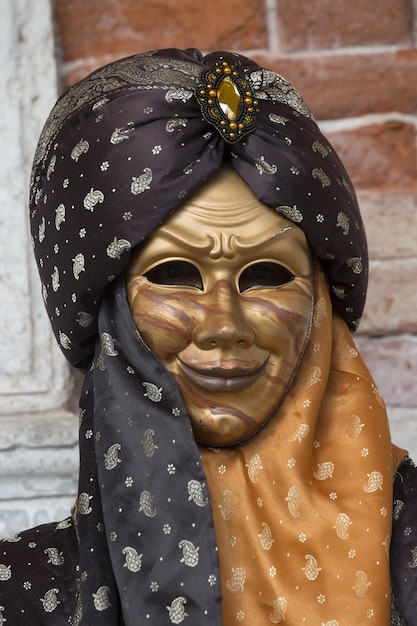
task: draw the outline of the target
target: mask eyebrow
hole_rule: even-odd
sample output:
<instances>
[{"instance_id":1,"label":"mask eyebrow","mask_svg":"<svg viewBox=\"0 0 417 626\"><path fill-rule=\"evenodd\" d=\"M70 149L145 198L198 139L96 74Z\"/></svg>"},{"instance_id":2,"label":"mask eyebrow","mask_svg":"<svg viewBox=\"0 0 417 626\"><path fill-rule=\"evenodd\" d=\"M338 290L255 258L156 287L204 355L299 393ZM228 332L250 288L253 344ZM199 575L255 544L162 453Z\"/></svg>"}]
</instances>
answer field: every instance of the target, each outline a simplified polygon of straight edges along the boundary
<instances>
[{"instance_id":1,"label":"mask eyebrow","mask_svg":"<svg viewBox=\"0 0 417 626\"><path fill-rule=\"evenodd\" d=\"M166 239L172 241L175 245L179 245L191 250L198 248L199 252L206 253L212 258L216 259L222 257L230 259L235 257L236 253L240 252L251 251L255 252L260 249L274 242L275 238L284 233L292 230L292 226L286 226L276 232L266 236L259 241L245 243L241 241L238 234L227 234L221 231L220 235L208 232L206 236L207 242L196 246L192 245L189 241L185 240L178 234L162 229L163 234Z\"/></svg>"},{"instance_id":2,"label":"mask eyebrow","mask_svg":"<svg viewBox=\"0 0 417 626\"><path fill-rule=\"evenodd\" d=\"M275 238L293 229L293 226L285 226L285 227L276 232L269 235L258 242L252 243L241 243L237 237L235 244L236 251L239 252L249 250L256 252L259 249L270 243L274 243Z\"/></svg>"}]
</instances>

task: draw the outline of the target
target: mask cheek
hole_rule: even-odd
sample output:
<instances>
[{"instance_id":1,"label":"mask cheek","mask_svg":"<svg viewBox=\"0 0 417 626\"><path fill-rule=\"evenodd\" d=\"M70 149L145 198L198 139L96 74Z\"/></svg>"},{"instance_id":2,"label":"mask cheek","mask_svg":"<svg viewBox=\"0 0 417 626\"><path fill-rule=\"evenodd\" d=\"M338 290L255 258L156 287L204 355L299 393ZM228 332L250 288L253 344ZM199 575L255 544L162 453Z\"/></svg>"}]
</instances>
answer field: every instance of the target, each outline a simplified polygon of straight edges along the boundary
<instances>
[{"instance_id":1,"label":"mask cheek","mask_svg":"<svg viewBox=\"0 0 417 626\"><path fill-rule=\"evenodd\" d=\"M266 349L271 353L284 354L291 354L300 352L304 344L310 324L312 309L312 303L310 299L302 310L294 310L288 307L288 303L280 301L276 302L271 301L264 307L256 318L252 315L250 319L251 324L256 330L256 342L259 347Z\"/></svg>"},{"instance_id":2,"label":"mask cheek","mask_svg":"<svg viewBox=\"0 0 417 626\"><path fill-rule=\"evenodd\" d=\"M141 335L151 350L166 364L170 361L190 343L194 330L194 322L187 314L182 303L155 289L150 284L145 284L138 288L128 289L130 307L133 319Z\"/></svg>"}]
</instances>

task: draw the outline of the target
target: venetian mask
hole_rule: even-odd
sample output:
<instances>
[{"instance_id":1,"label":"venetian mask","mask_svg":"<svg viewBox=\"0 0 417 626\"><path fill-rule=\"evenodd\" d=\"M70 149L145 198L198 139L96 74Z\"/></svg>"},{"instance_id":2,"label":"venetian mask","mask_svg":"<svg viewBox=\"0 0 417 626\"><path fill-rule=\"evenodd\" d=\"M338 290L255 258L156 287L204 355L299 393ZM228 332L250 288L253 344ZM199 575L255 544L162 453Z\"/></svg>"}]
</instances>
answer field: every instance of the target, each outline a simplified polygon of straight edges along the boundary
<instances>
[{"instance_id":1,"label":"venetian mask","mask_svg":"<svg viewBox=\"0 0 417 626\"><path fill-rule=\"evenodd\" d=\"M140 334L153 352L159 357L176 381L188 412L197 442L211 446L229 446L243 442L257 433L276 410L292 381L303 353L311 325L313 302L313 262L304 233L299 227L259 202L245 182L231 168L224 166L208 184L152 234L133 256L126 273L128 298L133 317Z\"/></svg>"}]
</instances>

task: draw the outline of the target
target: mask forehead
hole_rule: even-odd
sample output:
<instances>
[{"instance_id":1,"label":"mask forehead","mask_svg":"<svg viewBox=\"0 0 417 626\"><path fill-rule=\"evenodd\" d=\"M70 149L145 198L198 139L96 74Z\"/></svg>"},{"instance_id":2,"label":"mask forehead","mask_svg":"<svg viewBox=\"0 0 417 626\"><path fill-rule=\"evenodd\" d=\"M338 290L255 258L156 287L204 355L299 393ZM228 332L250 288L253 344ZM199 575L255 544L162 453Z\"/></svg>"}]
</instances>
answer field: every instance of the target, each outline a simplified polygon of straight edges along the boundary
<instances>
[{"instance_id":1,"label":"mask forehead","mask_svg":"<svg viewBox=\"0 0 417 626\"><path fill-rule=\"evenodd\" d=\"M234 170L228 167L223 167L218 174L164 224L157 229L145 244L139 248L128 268L128 274L139 274L153 265L166 259L185 256L199 265L204 265L204 260L231 260L238 256L251 262L259 258L272 258L291 265L292 271L301 276L309 271L308 257L309 257L308 245L303 231L293 223L259 201L248 186Z\"/></svg>"}]
</instances>

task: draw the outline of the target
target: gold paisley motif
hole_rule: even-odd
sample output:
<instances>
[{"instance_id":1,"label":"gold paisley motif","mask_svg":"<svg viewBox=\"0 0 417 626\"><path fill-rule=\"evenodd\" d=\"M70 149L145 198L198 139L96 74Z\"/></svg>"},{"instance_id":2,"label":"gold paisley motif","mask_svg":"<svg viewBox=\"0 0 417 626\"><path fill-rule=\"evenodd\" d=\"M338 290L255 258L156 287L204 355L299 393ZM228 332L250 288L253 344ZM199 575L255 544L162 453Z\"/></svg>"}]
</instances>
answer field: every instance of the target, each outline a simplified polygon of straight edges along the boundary
<instances>
[{"instance_id":1,"label":"gold paisley motif","mask_svg":"<svg viewBox=\"0 0 417 626\"><path fill-rule=\"evenodd\" d=\"M178 624L182 622L189 615L185 611L185 605L187 601L185 597L181 596L174 599L169 606L166 607L168 611L170 620L174 624Z\"/></svg>"},{"instance_id":2,"label":"gold paisley motif","mask_svg":"<svg viewBox=\"0 0 417 626\"><path fill-rule=\"evenodd\" d=\"M333 463L329 461L328 462L324 462L320 464L318 464L318 470L314 473L314 477L319 480L325 480L328 478L332 478L334 469L334 463Z\"/></svg>"},{"instance_id":3,"label":"gold paisley motif","mask_svg":"<svg viewBox=\"0 0 417 626\"><path fill-rule=\"evenodd\" d=\"M300 516L299 509L300 505L302 501L301 495L299 490L296 486L292 486L288 491L288 495L285 499L288 504L288 508L291 515L296 518Z\"/></svg>"},{"instance_id":4,"label":"gold paisley motif","mask_svg":"<svg viewBox=\"0 0 417 626\"><path fill-rule=\"evenodd\" d=\"M141 384L145 387L146 391L143 395L145 396L143 397L148 397L151 401L156 402L160 402L162 399L162 388L158 388L155 384L148 382L144 382Z\"/></svg>"},{"instance_id":5,"label":"gold paisley motif","mask_svg":"<svg viewBox=\"0 0 417 626\"><path fill-rule=\"evenodd\" d=\"M318 565L317 561L313 555L307 554L305 558L307 562L305 566L302 569L307 579L311 581L315 580L319 574L321 569Z\"/></svg>"},{"instance_id":6,"label":"gold paisley motif","mask_svg":"<svg viewBox=\"0 0 417 626\"><path fill-rule=\"evenodd\" d=\"M301 424L297 429L295 433L289 438L289 441L296 441L301 442L304 437L306 437L309 432L310 428L308 424Z\"/></svg>"},{"instance_id":7,"label":"gold paisley motif","mask_svg":"<svg viewBox=\"0 0 417 626\"><path fill-rule=\"evenodd\" d=\"M338 361L348 361L353 359L357 357L358 355L358 351L354 348L350 346L346 346L345 348L340 350L337 352L335 352L334 358Z\"/></svg>"},{"instance_id":8,"label":"gold paisley motif","mask_svg":"<svg viewBox=\"0 0 417 626\"><path fill-rule=\"evenodd\" d=\"M89 192L85 196L83 203L84 208L92 212L93 212L96 205L104 202L104 195L101 191L97 189L91 188Z\"/></svg>"},{"instance_id":9,"label":"gold paisley motif","mask_svg":"<svg viewBox=\"0 0 417 626\"><path fill-rule=\"evenodd\" d=\"M321 381L321 377L322 373L320 368L317 366L313 366L310 371L310 375L306 385L310 387L314 385Z\"/></svg>"},{"instance_id":10,"label":"gold paisley motif","mask_svg":"<svg viewBox=\"0 0 417 626\"><path fill-rule=\"evenodd\" d=\"M324 159L329 154L329 150L322 144L318 141L316 141L312 144L312 148L313 152L319 153Z\"/></svg>"},{"instance_id":11,"label":"gold paisley motif","mask_svg":"<svg viewBox=\"0 0 417 626\"><path fill-rule=\"evenodd\" d=\"M368 478L368 483L362 488L366 493L370 493L374 492L378 490L382 490L383 478L382 474L378 471L374 471L367 474Z\"/></svg>"},{"instance_id":12,"label":"gold paisley motif","mask_svg":"<svg viewBox=\"0 0 417 626\"><path fill-rule=\"evenodd\" d=\"M121 461L118 456L118 454L121 449L121 444L115 443L108 448L107 452L103 454L105 467L107 470L111 470L117 467L117 466Z\"/></svg>"},{"instance_id":13,"label":"gold paisley motif","mask_svg":"<svg viewBox=\"0 0 417 626\"><path fill-rule=\"evenodd\" d=\"M93 592L93 597L94 605L97 611L103 611L112 606L109 599L110 592L110 588L107 586L100 586L94 594Z\"/></svg>"},{"instance_id":14,"label":"gold paisley motif","mask_svg":"<svg viewBox=\"0 0 417 626\"><path fill-rule=\"evenodd\" d=\"M298 210L296 204L292 207L284 205L276 207L276 211L280 214L289 219L295 223L299 223L303 221L303 217L302 213Z\"/></svg>"},{"instance_id":15,"label":"gold paisley motif","mask_svg":"<svg viewBox=\"0 0 417 626\"><path fill-rule=\"evenodd\" d=\"M55 226L57 231L59 231L61 226L65 221L65 205L61 203L57 208L55 211Z\"/></svg>"},{"instance_id":16,"label":"gold paisley motif","mask_svg":"<svg viewBox=\"0 0 417 626\"><path fill-rule=\"evenodd\" d=\"M153 438L155 434L152 429L147 429L144 433L141 441L146 458L151 458L154 454L158 447L154 442Z\"/></svg>"},{"instance_id":17,"label":"gold paisley motif","mask_svg":"<svg viewBox=\"0 0 417 626\"><path fill-rule=\"evenodd\" d=\"M156 510L153 503L154 501L154 497L149 491L145 490L140 493L140 504L139 511L143 511L144 514L148 517L154 517L156 514Z\"/></svg>"},{"instance_id":18,"label":"gold paisley motif","mask_svg":"<svg viewBox=\"0 0 417 626\"><path fill-rule=\"evenodd\" d=\"M312 177L320 181L322 187L326 187L331 185L330 180L328 176L324 171L322 168L315 168L312 172Z\"/></svg>"},{"instance_id":19,"label":"gold paisley motif","mask_svg":"<svg viewBox=\"0 0 417 626\"><path fill-rule=\"evenodd\" d=\"M227 588L231 591L244 591L244 587L246 580L246 572L245 568L241 567L232 568L232 575L231 579L226 581Z\"/></svg>"},{"instance_id":20,"label":"gold paisley motif","mask_svg":"<svg viewBox=\"0 0 417 626\"><path fill-rule=\"evenodd\" d=\"M348 431L347 429L348 434L351 438L355 438L359 436L364 425L361 421L360 417L356 415L351 415L349 419Z\"/></svg>"},{"instance_id":21,"label":"gold paisley motif","mask_svg":"<svg viewBox=\"0 0 417 626\"><path fill-rule=\"evenodd\" d=\"M115 128L111 136L110 141L111 144L116 145L128 139L129 139L129 134L134 128L134 124L135 123L131 122L124 127L119 128Z\"/></svg>"},{"instance_id":22,"label":"gold paisley motif","mask_svg":"<svg viewBox=\"0 0 417 626\"><path fill-rule=\"evenodd\" d=\"M90 148L89 143L89 142L83 139L81 139L74 147L71 152L71 159L77 162L82 154L86 154Z\"/></svg>"},{"instance_id":23,"label":"gold paisley motif","mask_svg":"<svg viewBox=\"0 0 417 626\"><path fill-rule=\"evenodd\" d=\"M259 471L263 469L263 468L259 454L255 454L249 459L249 463L245 465L248 469L248 475L251 481L251 482L255 483L259 480L257 476Z\"/></svg>"},{"instance_id":24,"label":"gold paisley motif","mask_svg":"<svg viewBox=\"0 0 417 626\"><path fill-rule=\"evenodd\" d=\"M314 308L313 315L313 323L316 328L319 328L322 322L326 315L327 310L326 307L326 302L325 300L322 296L318 301Z\"/></svg>"},{"instance_id":25,"label":"gold paisley motif","mask_svg":"<svg viewBox=\"0 0 417 626\"><path fill-rule=\"evenodd\" d=\"M367 593L368 587L372 584L368 580L366 573L360 570L356 572L356 579L357 579L355 584L352 588L355 592L358 597L362 597Z\"/></svg>"},{"instance_id":26,"label":"gold paisley motif","mask_svg":"<svg viewBox=\"0 0 417 626\"><path fill-rule=\"evenodd\" d=\"M189 567L194 567L198 565L199 557L199 547L196 547L191 541L183 539L179 542L178 547L183 550L183 555L180 561Z\"/></svg>"},{"instance_id":27,"label":"gold paisley motif","mask_svg":"<svg viewBox=\"0 0 417 626\"><path fill-rule=\"evenodd\" d=\"M348 515L344 513L341 513L337 516L335 525L333 527L336 531L337 536L341 539L345 540L349 538L349 527L352 523Z\"/></svg>"},{"instance_id":28,"label":"gold paisley motif","mask_svg":"<svg viewBox=\"0 0 417 626\"><path fill-rule=\"evenodd\" d=\"M92 496L91 496L85 492L81 492L78 497L77 508L79 513L83 515L87 515L87 514L91 513L92 509L89 505L89 503L92 498Z\"/></svg>"},{"instance_id":29,"label":"gold paisley motif","mask_svg":"<svg viewBox=\"0 0 417 626\"><path fill-rule=\"evenodd\" d=\"M122 238L117 240L116 236L111 243L107 247L106 252L109 258L116 259L120 259L123 253L131 249L131 243L127 240Z\"/></svg>"},{"instance_id":30,"label":"gold paisley motif","mask_svg":"<svg viewBox=\"0 0 417 626\"><path fill-rule=\"evenodd\" d=\"M125 562L123 566L133 573L140 571L142 563L142 554L138 554L135 548L127 546L122 550L122 554L125 555Z\"/></svg>"},{"instance_id":31,"label":"gold paisley motif","mask_svg":"<svg viewBox=\"0 0 417 626\"><path fill-rule=\"evenodd\" d=\"M230 519L232 513L233 503L233 496L231 490L227 489L223 491L223 503L218 505L218 507L221 513L222 517L226 520Z\"/></svg>"},{"instance_id":32,"label":"gold paisley motif","mask_svg":"<svg viewBox=\"0 0 417 626\"><path fill-rule=\"evenodd\" d=\"M73 273L75 280L79 280L80 273L85 271L85 259L83 254L79 253L72 259L73 263Z\"/></svg>"},{"instance_id":33,"label":"gold paisley motif","mask_svg":"<svg viewBox=\"0 0 417 626\"><path fill-rule=\"evenodd\" d=\"M49 563L55 565L62 565L64 562L63 552L59 552L58 548L53 547L49 547L44 550L44 553L47 554L48 558L47 563Z\"/></svg>"},{"instance_id":34,"label":"gold paisley motif","mask_svg":"<svg viewBox=\"0 0 417 626\"><path fill-rule=\"evenodd\" d=\"M274 539L272 538L272 534L271 530L269 526L266 522L262 522L262 526L263 528L262 532L258 535L262 548L269 551L271 549L274 542Z\"/></svg>"},{"instance_id":35,"label":"gold paisley motif","mask_svg":"<svg viewBox=\"0 0 417 626\"><path fill-rule=\"evenodd\" d=\"M40 599L41 602L45 611L49 613L54 611L61 602L58 600L57 595L59 593L59 589L55 588L52 588L45 593L44 597Z\"/></svg>"},{"instance_id":36,"label":"gold paisley motif","mask_svg":"<svg viewBox=\"0 0 417 626\"><path fill-rule=\"evenodd\" d=\"M351 268L354 273L358 275L362 273L363 269L363 263L361 258L359 257L351 257L346 261L346 265L350 268Z\"/></svg>"},{"instance_id":37,"label":"gold paisley motif","mask_svg":"<svg viewBox=\"0 0 417 626\"><path fill-rule=\"evenodd\" d=\"M349 219L344 212L339 212L337 218L337 222L336 226L341 228L344 235L348 235L350 228Z\"/></svg>"},{"instance_id":38,"label":"gold paisley motif","mask_svg":"<svg viewBox=\"0 0 417 626\"><path fill-rule=\"evenodd\" d=\"M132 195L139 195L145 191L150 189L150 185L152 181L153 175L151 168L145 167L142 174L137 177L132 177L131 190Z\"/></svg>"},{"instance_id":39,"label":"gold paisley motif","mask_svg":"<svg viewBox=\"0 0 417 626\"><path fill-rule=\"evenodd\" d=\"M285 597L281 596L273 600L273 613L269 616L271 623L277 624L284 620L285 620L285 616L287 608L288 603Z\"/></svg>"},{"instance_id":40,"label":"gold paisley motif","mask_svg":"<svg viewBox=\"0 0 417 626\"><path fill-rule=\"evenodd\" d=\"M12 574L11 571L11 565L5 566L7 565L1 564L0 565L0 581L5 581L10 579Z\"/></svg>"},{"instance_id":41,"label":"gold paisley motif","mask_svg":"<svg viewBox=\"0 0 417 626\"><path fill-rule=\"evenodd\" d=\"M188 483L188 492L189 496L188 501L192 500L197 506L204 507L208 504L208 497L204 496L203 490L204 486L203 484L196 480L190 480Z\"/></svg>"}]
</instances>

